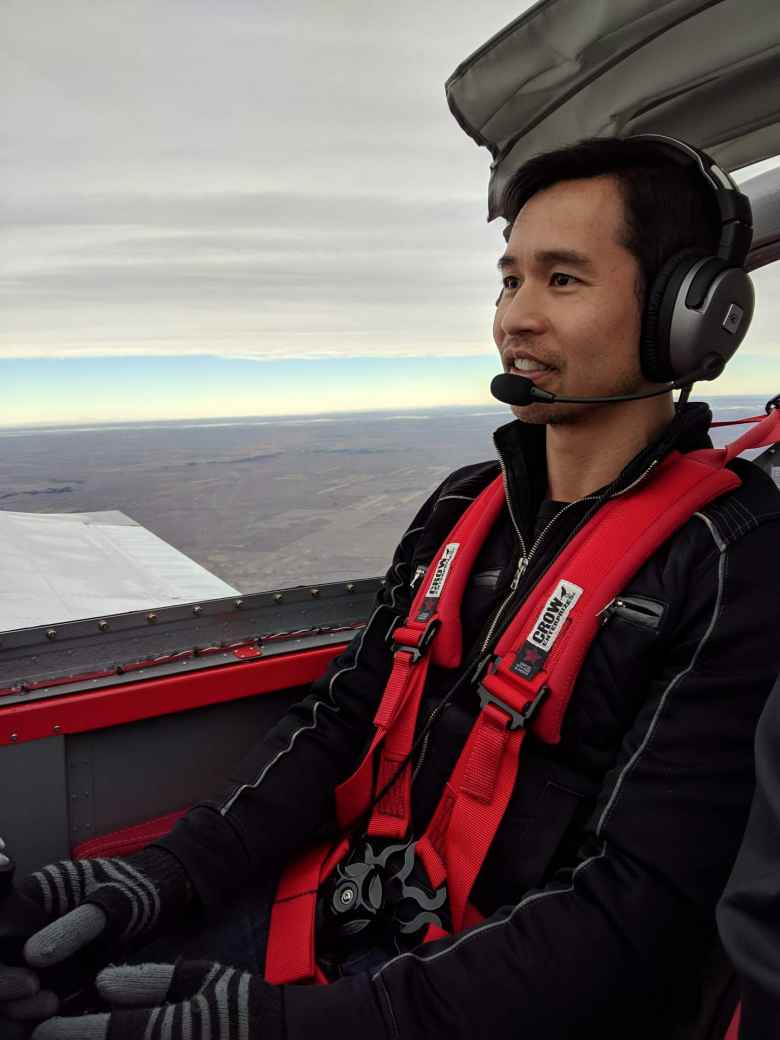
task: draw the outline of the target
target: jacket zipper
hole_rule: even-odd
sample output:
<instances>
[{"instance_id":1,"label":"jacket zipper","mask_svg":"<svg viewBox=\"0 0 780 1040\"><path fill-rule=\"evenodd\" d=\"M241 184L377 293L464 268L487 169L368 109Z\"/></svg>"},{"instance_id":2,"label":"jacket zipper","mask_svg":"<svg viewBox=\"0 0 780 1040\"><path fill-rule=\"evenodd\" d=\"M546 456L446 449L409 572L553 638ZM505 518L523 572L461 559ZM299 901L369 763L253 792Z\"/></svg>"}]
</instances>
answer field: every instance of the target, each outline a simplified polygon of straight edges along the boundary
<instances>
[{"instance_id":1,"label":"jacket zipper","mask_svg":"<svg viewBox=\"0 0 780 1040\"><path fill-rule=\"evenodd\" d=\"M497 626L506 608L513 599L519 584L537 550L539 545L553 524L571 507L584 501L597 500L597 496L589 496L566 505L550 520L540 533L529 552L526 552L524 541L512 509L508 486L508 481L505 463L500 451L497 451L502 473L505 495L510 516L521 546L521 555L507 595L494 614L487 634L480 649L481 654L487 650Z\"/></svg>"},{"instance_id":2,"label":"jacket zipper","mask_svg":"<svg viewBox=\"0 0 780 1040\"><path fill-rule=\"evenodd\" d=\"M583 502L590 501L608 500L628 492L647 476L657 463L656 459L627 487L612 495L600 496L588 496L567 504L547 523L528 552L521 532L513 511L509 494L507 473L503 457L497 449L501 469L504 489L509 515L521 546L521 555L507 595L496 610L491 621L489 629L480 649L480 655L485 654L506 608L513 599L520 582L540 544L552 525L569 509ZM425 759L429 743L430 729L425 738L412 774L412 781L416 777ZM432 711L425 722L429 726L439 715L444 705L439 703ZM612 604L607 604L602 614L609 610Z\"/></svg>"},{"instance_id":3,"label":"jacket zipper","mask_svg":"<svg viewBox=\"0 0 780 1040\"><path fill-rule=\"evenodd\" d=\"M528 552L521 532L512 509L504 460L498 451L502 474L506 501L510 517L521 546L521 555L507 595L494 614L486 637L479 652L484 654L505 609L512 600L522 577L526 571L540 543L551 526L569 507L590 499L581 499L576 502L569 503L552 518L542 531ZM430 729L424 739L411 779L414 780L423 764L429 744ZM426 725L431 725L439 715L444 705L439 703L432 711L426 721Z\"/></svg>"},{"instance_id":4,"label":"jacket zipper","mask_svg":"<svg viewBox=\"0 0 780 1040\"><path fill-rule=\"evenodd\" d=\"M488 633L480 649L481 654L486 652L505 609L513 599L520 581L527 569L539 545L552 525L570 508L583 502L592 501L608 500L626 493L646 477L659 460L653 460L650 464L634 481L621 491L603 496L588 496L567 504L548 523L539 535L528 554L526 555L524 542L513 513L509 496L506 470L504 461L499 450L498 455L501 467L508 510L514 526L520 540L522 554L507 597L501 603L493 617Z\"/></svg>"},{"instance_id":5,"label":"jacket zipper","mask_svg":"<svg viewBox=\"0 0 780 1040\"><path fill-rule=\"evenodd\" d=\"M648 597L623 595L614 598L600 611L598 617L602 626L608 623L614 615L635 624L655 630L660 627L665 611L665 605Z\"/></svg>"}]
</instances>

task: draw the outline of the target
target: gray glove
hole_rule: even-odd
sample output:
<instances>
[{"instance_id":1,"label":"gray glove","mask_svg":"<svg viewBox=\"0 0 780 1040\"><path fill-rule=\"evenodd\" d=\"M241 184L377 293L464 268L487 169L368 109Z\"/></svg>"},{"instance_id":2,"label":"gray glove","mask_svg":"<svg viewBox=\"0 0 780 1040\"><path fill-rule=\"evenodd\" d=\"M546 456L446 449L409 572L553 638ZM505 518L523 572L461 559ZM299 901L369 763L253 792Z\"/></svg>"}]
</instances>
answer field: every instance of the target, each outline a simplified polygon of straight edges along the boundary
<instances>
[{"instance_id":1,"label":"gray glove","mask_svg":"<svg viewBox=\"0 0 780 1040\"><path fill-rule=\"evenodd\" d=\"M107 1013L69 1018L52 1018L37 1027L31 1040L203 1040L210 1037L228 1040L282 1040L281 991L257 976L212 962L179 960L176 964L148 964L107 968L98 975L96 982L99 995L113 1009Z\"/></svg>"},{"instance_id":2,"label":"gray glove","mask_svg":"<svg viewBox=\"0 0 780 1040\"><path fill-rule=\"evenodd\" d=\"M29 1031L33 1024L57 1014L60 1002L54 993L40 990L40 984L36 975L28 969L8 967L0 964L0 1036L5 1040L22 1040L29 1035Z\"/></svg>"},{"instance_id":3,"label":"gray glove","mask_svg":"<svg viewBox=\"0 0 780 1040\"><path fill-rule=\"evenodd\" d=\"M124 944L150 934L163 917L171 916L185 908L191 899L191 888L184 870L173 856L161 849L149 848L126 858L64 861L50 865L28 877L19 888L21 892L43 907L53 922L28 939L24 949L25 959L30 966L41 968L60 963L98 938L103 937L117 944Z\"/></svg>"},{"instance_id":4,"label":"gray glove","mask_svg":"<svg viewBox=\"0 0 780 1040\"><path fill-rule=\"evenodd\" d=\"M149 848L125 858L72 861L62 861L48 866L25 879L18 890L42 908L50 922L27 940L24 949L25 959L32 969L52 968L98 941L114 949L149 935L162 920L183 910L191 900L191 887L184 871L173 856L163 850ZM59 1001L53 993L41 989L38 977L33 971L0 965L0 1036L14 1036L9 1023L41 1021L57 1013ZM27 1036L18 1026L16 1036Z\"/></svg>"}]
</instances>

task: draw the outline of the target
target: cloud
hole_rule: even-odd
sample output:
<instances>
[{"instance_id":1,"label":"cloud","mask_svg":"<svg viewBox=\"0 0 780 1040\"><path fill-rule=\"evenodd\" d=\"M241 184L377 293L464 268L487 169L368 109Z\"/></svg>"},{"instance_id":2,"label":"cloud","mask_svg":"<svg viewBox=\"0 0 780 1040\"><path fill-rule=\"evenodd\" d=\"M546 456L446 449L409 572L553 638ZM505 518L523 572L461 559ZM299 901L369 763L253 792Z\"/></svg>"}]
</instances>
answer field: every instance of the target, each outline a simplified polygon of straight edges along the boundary
<instances>
[{"instance_id":1,"label":"cloud","mask_svg":"<svg viewBox=\"0 0 780 1040\"><path fill-rule=\"evenodd\" d=\"M65 6L52 0L5 0L0 39L0 90L5 130L2 143L4 254L0 286L0 358L213 355L266 359L363 356L464 356L491 349L489 331L497 280L493 264L502 242L499 228L485 223L489 155L464 136L447 110L442 84L460 61L530 4L513 0L487 0L473 8L443 0L400 0L391 9L375 0L338 0L334 4L195 0L73 0ZM780 314L775 271L757 274L759 305L749 341L752 356L773 357Z\"/></svg>"}]
</instances>

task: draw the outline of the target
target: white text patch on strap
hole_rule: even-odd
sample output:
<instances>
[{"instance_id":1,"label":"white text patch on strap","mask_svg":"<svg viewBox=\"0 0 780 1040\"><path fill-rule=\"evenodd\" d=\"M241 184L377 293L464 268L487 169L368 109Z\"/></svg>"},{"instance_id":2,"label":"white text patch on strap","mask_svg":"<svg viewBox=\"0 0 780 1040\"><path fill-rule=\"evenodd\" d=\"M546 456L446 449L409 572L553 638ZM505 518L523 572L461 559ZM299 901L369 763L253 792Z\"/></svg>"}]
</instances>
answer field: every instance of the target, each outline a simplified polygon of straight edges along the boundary
<instances>
[{"instance_id":1,"label":"white text patch on strap","mask_svg":"<svg viewBox=\"0 0 780 1040\"><path fill-rule=\"evenodd\" d=\"M454 558L460 546L460 543L448 543L445 547L442 555L437 565L425 598L438 598L441 594Z\"/></svg>"},{"instance_id":2,"label":"white text patch on strap","mask_svg":"<svg viewBox=\"0 0 780 1040\"><path fill-rule=\"evenodd\" d=\"M566 619L584 590L570 581L560 580L557 585L555 592L550 596L535 622L528 639L530 643L547 653L554 643Z\"/></svg>"}]
</instances>

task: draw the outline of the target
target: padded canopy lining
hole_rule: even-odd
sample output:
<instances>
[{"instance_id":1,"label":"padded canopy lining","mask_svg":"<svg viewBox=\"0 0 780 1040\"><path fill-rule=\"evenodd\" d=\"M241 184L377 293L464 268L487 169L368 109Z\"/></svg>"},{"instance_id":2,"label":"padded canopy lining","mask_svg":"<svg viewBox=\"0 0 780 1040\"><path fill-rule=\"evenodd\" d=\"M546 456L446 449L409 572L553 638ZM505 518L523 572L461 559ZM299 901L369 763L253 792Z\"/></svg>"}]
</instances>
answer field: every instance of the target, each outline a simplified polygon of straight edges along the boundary
<instances>
[{"instance_id":1,"label":"padded canopy lining","mask_svg":"<svg viewBox=\"0 0 780 1040\"><path fill-rule=\"evenodd\" d=\"M780 153L780 15L777 0L587 0L543 0L488 41L458 67L445 85L450 108L465 131L493 154L489 192L488 220L500 215L500 197L507 180L522 163L535 154L591 136L619 136L652 131L681 138L707 150L725 169L734 170Z\"/></svg>"}]
</instances>

